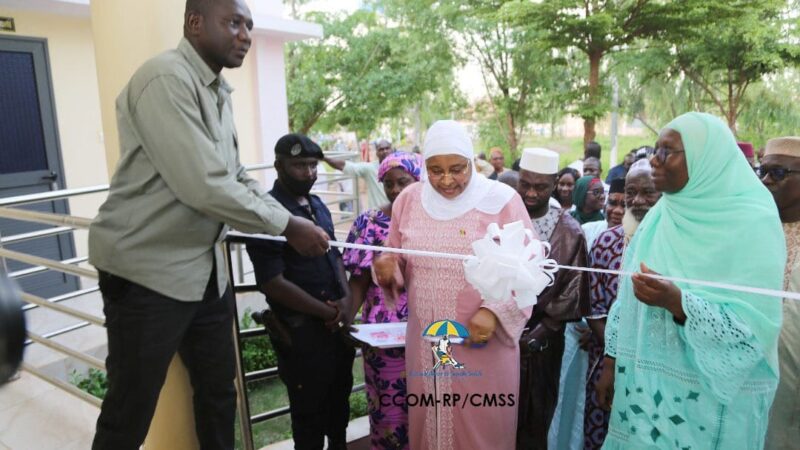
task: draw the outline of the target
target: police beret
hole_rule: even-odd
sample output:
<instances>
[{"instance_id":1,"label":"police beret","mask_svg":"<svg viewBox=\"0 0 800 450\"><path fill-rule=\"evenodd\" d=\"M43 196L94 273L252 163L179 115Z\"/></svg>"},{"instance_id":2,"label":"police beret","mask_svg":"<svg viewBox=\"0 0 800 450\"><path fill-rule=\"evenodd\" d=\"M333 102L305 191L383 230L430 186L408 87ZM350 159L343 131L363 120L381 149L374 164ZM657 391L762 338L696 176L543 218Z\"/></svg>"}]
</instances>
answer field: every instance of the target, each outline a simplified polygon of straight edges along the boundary
<instances>
[{"instance_id":1,"label":"police beret","mask_svg":"<svg viewBox=\"0 0 800 450\"><path fill-rule=\"evenodd\" d=\"M314 157L320 159L324 156L321 148L307 136L300 134L291 133L283 136L278 140L275 146L275 155L286 157Z\"/></svg>"}]
</instances>

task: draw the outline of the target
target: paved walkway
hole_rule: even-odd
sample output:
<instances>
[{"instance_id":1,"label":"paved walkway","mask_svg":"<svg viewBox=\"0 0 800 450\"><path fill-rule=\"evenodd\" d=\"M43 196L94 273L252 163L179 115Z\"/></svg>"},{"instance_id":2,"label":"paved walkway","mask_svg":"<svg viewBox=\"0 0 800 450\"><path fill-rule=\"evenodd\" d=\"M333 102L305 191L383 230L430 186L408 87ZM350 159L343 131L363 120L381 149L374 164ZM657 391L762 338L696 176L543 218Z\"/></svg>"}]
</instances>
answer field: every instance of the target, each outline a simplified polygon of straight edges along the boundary
<instances>
[{"instance_id":1,"label":"paved walkway","mask_svg":"<svg viewBox=\"0 0 800 450\"><path fill-rule=\"evenodd\" d=\"M90 448L99 411L97 407L83 401L26 372L22 372L20 378L0 388L0 450L85 450Z\"/></svg>"}]
</instances>

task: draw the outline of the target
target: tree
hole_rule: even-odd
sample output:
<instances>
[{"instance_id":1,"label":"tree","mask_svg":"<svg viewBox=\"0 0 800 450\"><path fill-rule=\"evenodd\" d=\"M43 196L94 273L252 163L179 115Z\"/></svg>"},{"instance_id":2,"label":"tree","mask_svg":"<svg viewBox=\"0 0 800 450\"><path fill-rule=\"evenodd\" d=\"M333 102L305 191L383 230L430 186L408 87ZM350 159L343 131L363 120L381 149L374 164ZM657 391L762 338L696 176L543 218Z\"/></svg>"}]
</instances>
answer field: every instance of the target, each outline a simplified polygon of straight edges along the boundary
<instances>
[{"instance_id":1,"label":"tree","mask_svg":"<svg viewBox=\"0 0 800 450\"><path fill-rule=\"evenodd\" d=\"M524 1L509 2L503 9L503 17L521 27L534 28L543 32L542 38L546 45L565 50L578 49L588 59L588 71L582 78L578 92L578 114L584 119L584 143L592 141L596 134L595 127L597 120L607 113L609 106L602 88L601 68L604 58L612 52L632 44L638 39L649 36L657 29L654 25L665 11L663 3L650 0L627 1L623 0L544 0L539 3Z\"/></svg>"},{"instance_id":2,"label":"tree","mask_svg":"<svg viewBox=\"0 0 800 450\"><path fill-rule=\"evenodd\" d=\"M463 57L473 61L480 67L487 96L487 103L477 108L480 118L490 121L479 128L482 136L502 136L513 160L519 155L519 145L525 129L531 120L544 120L551 122L563 116L563 108L553 108L555 88L564 83L564 63L548 48L541 46L537 31L513 26L499 16L498 11L509 1L499 0L444 0L436 2L425 2L447 29L450 41L454 43Z\"/></svg>"},{"instance_id":3,"label":"tree","mask_svg":"<svg viewBox=\"0 0 800 450\"><path fill-rule=\"evenodd\" d=\"M615 54L614 62L609 68L609 72L618 79L620 88L620 110L628 116L639 121L656 136L661 126L686 111L706 111L713 108L700 88L680 73L671 70L674 60L668 46L651 45L644 49Z\"/></svg>"},{"instance_id":4,"label":"tree","mask_svg":"<svg viewBox=\"0 0 800 450\"><path fill-rule=\"evenodd\" d=\"M800 92L797 88L800 84L800 76L796 71L790 70L783 73L770 77L753 85L747 92L741 114L738 118L738 137L743 140L754 142L758 146L763 146L768 139L791 134L795 135L800 127Z\"/></svg>"},{"instance_id":5,"label":"tree","mask_svg":"<svg viewBox=\"0 0 800 450\"><path fill-rule=\"evenodd\" d=\"M737 132L737 121L746 104L745 99L748 88L763 79L765 75L774 73L797 61L798 53L796 40L790 38L794 30L786 16L787 1L783 0L754 0L721 6L731 8L727 19L708 21L702 26L687 28L677 32L666 31L665 36L674 46L674 70L679 71L703 91L718 113L724 117L733 132Z\"/></svg>"},{"instance_id":6,"label":"tree","mask_svg":"<svg viewBox=\"0 0 800 450\"><path fill-rule=\"evenodd\" d=\"M356 132L359 137L367 136L385 119L399 116L427 94L442 87L444 81L450 80L453 67L449 45L442 39L425 39L411 30L391 22L380 13L361 9L347 16L310 13L306 18L324 25L324 39L292 44L287 52L287 94L289 102L290 129L305 133L313 128L325 131L341 126Z\"/></svg>"}]
</instances>

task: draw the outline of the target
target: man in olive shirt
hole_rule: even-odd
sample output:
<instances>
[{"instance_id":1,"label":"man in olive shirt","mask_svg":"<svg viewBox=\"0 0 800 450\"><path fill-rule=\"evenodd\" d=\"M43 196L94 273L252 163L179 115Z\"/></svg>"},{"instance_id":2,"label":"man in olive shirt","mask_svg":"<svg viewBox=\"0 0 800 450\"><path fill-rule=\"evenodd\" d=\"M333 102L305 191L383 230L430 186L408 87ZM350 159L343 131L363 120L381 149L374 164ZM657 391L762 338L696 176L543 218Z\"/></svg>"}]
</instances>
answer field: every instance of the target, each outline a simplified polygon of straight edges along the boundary
<instances>
[{"instance_id":1,"label":"man in olive shirt","mask_svg":"<svg viewBox=\"0 0 800 450\"><path fill-rule=\"evenodd\" d=\"M97 424L93 449L138 449L145 438L170 361L177 350L186 365L193 385L196 429L202 449L232 449L236 398L234 388L235 362L231 331L233 296L227 280L219 244L229 226L248 232L282 233L301 254L320 255L327 250L328 235L310 221L289 214L277 201L259 191L257 182L247 176L239 161L230 97L231 88L220 74L222 68L240 67L250 46L251 13L242 0L187 0L183 37L177 49L158 55L139 68L116 101L121 154L108 196L89 232L90 262L99 269L108 337L108 389Z\"/></svg>"}]
</instances>

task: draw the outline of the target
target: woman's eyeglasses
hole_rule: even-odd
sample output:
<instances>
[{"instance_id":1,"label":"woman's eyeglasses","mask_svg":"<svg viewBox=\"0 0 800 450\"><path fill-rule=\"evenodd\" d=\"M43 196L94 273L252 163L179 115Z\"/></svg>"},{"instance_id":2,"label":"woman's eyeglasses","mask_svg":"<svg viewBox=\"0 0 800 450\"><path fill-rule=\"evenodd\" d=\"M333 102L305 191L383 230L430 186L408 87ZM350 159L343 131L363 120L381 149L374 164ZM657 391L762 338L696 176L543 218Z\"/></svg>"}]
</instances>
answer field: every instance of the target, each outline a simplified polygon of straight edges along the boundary
<instances>
[{"instance_id":1,"label":"woman's eyeglasses","mask_svg":"<svg viewBox=\"0 0 800 450\"><path fill-rule=\"evenodd\" d=\"M597 189L589 190L588 189L587 194L590 194L594 196L595 197L599 197L604 196L605 192L603 188L595 188Z\"/></svg>"},{"instance_id":2,"label":"woman's eyeglasses","mask_svg":"<svg viewBox=\"0 0 800 450\"><path fill-rule=\"evenodd\" d=\"M447 171L445 171L439 167L435 167L427 170L428 177L432 182L436 182L449 176L453 179L460 181L463 181L469 173L471 166L467 164L463 166L456 166L452 167Z\"/></svg>"},{"instance_id":3,"label":"woman's eyeglasses","mask_svg":"<svg viewBox=\"0 0 800 450\"><path fill-rule=\"evenodd\" d=\"M758 177L762 179L769 175L771 179L777 182L781 181L788 175L792 173L800 173L800 170L796 170L790 169L783 167L759 167L757 170Z\"/></svg>"},{"instance_id":4,"label":"woman's eyeglasses","mask_svg":"<svg viewBox=\"0 0 800 450\"><path fill-rule=\"evenodd\" d=\"M655 149L654 155L656 159L659 163L664 164L669 156L673 154L686 152L683 150L668 150L663 147L659 147Z\"/></svg>"}]
</instances>

